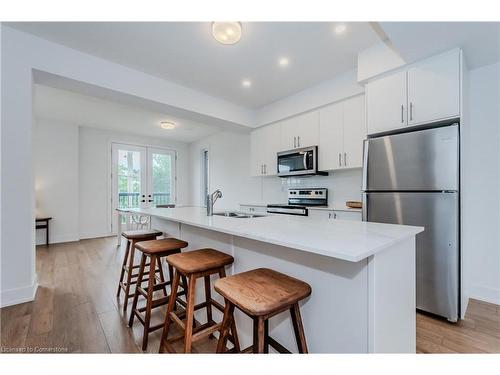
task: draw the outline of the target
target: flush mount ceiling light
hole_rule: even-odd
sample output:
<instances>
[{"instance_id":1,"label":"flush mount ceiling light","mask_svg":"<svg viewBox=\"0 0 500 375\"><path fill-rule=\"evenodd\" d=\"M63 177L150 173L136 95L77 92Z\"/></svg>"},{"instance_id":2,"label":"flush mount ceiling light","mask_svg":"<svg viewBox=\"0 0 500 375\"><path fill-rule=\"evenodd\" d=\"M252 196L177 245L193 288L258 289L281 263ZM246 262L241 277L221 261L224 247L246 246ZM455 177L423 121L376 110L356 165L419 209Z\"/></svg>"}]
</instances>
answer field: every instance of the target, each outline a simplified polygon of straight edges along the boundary
<instances>
[{"instance_id":1,"label":"flush mount ceiling light","mask_svg":"<svg viewBox=\"0 0 500 375\"><path fill-rule=\"evenodd\" d=\"M335 33L339 35L339 34L343 34L347 29L347 26L344 24L337 24L334 28Z\"/></svg>"},{"instance_id":2,"label":"flush mount ceiling light","mask_svg":"<svg viewBox=\"0 0 500 375\"><path fill-rule=\"evenodd\" d=\"M288 66L289 62L289 59L286 57L281 57L278 61L279 66L284 67Z\"/></svg>"},{"instance_id":3,"label":"flush mount ceiling light","mask_svg":"<svg viewBox=\"0 0 500 375\"><path fill-rule=\"evenodd\" d=\"M160 124L161 128L167 130L171 130L175 128L176 126L176 124L172 122L166 121L161 121Z\"/></svg>"},{"instance_id":4,"label":"flush mount ceiling light","mask_svg":"<svg viewBox=\"0 0 500 375\"><path fill-rule=\"evenodd\" d=\"M246 88L247 88L251 87L252 83L250 80L246 79L245 78L242 82L242 86Z\"/></svg>"},{"instance_id":5,"label":"flush mount ceiling light","mask_svg":"<svg viewBox=\"0 0 500 375\"><path fill-rule=\"evenodd\" d=\"M240 40L242 31L241 22L212 22L212 34L215 39L222 44L230 45L236 43Z\"/></svg>"}]
</instances>

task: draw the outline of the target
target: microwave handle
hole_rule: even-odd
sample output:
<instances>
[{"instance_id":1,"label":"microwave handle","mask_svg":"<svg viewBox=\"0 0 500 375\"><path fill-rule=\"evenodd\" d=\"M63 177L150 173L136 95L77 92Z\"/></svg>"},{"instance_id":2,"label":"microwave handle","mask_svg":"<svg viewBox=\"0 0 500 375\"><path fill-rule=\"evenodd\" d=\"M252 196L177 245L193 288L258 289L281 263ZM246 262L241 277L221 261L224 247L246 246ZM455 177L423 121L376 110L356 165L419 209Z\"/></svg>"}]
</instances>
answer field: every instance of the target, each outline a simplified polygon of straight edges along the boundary
<instances>
[{"instance_id":1,"label":"microwave handle","mask_svg":"<svg viewBox=\"0 0 500 375\"><path fill-rule=\"evenodd\" d=\"M304 152L303 162L304 164L304 170L308 170L309 169L307 164L307 160L309 152L305 151L307 152Z\"/></svg>"}]
</instances>

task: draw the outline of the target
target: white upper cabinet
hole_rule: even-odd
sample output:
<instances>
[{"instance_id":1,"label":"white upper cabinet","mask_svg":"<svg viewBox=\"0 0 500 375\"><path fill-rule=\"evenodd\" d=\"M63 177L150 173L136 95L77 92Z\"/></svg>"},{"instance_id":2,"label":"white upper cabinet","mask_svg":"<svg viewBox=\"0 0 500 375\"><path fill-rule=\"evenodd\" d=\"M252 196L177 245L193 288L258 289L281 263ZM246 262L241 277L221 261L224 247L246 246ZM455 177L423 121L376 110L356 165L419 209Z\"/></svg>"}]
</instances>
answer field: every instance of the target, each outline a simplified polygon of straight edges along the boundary
<instances>
[{"instance_id":1,"label":"white upper cabinet","mask_svg":"<svg viewBox=\"0 0 500 375\"><path fill-rule=\"evenodd\" d=\"M341 101L340 103L336 103L323 108L319 111L320 121L319 129L320 139L318 150L318 156L319 170L323 171L337 169L342 167L343 141L343 104Z\"/></svg>"},{"instance_id":2,"label":"white upper cabinet","mask_svg":"<svg viewBox=\"0 0 500 375\"><path fill-rule=\"evenodd\" d=\"M406 71L402 71L368 83L366 86L367 120L368 133L376 133L383 132L399 128L405 125L407 121L406 117L407 97Z\"/></svg>"},{"instance_id":3,"label":"white upper cabinet","mask_svg":"<svg viewBox=\"0 0 500 375\"><path fill-rule=\"evenodd\" d=\"M280 122L281 126L281 151L317 145L318 145L319 138L318 134L319 128L319 115L318 111L314 111L302 114Z\"/></svg>"},{"instance_id":4,"label":"white upper cabinet","mask_svg":"<svg viewBox=\"0 0 500 375\"><path fill-rule=\"evenodd\" d=\"M460 64L459 51L454 51L431 58L417 64L408 70L408 124L412 125L424 123L447 118L456 117L460 116Z\"/></svg>"},{"instance_id":5,"label":"white upper cabinet","mask_svg":"<svg viewBox=\"0 0 500 375\"><path fill-rule=\"evenodd\" d=\"M406 70L389 75L366 84L367 125L369 134L384 132L404 127L428 123L460 116L460 50L454 50L449 52L430 58L415 64Z\"/></svg>"},{"instance_id":6,"label":"white upper cabinet","mask_svg":"<svg viewBox=\"0 0 500 375\"><path fill-rule=\"evenodd\" d=\"M363 141L367 136L367 130L365 120L365 99L364 95L361 95L347 100L343 102L344 106L344 129L343 133L344 137L344 168L361 168L363 159Z\"/></svg>"},{"instance_id":7,"label":"white upper cabinet","mask_svg":"<svg viewBox=\"0 0 500 375\"><path fill-rule=\"evenodd\" d=\"M358 168L362 167L362 144L366 136L365 114L364 107L364 95L360 95L325 107L320 110L319 147L319 170L330 170L352 168Z\"/></svg>"},{"instance_id":8,"label":"white upper cabinet","mask_svg":"<svg viewBox=\"0 0 500 375\"><path fill-rule=\"evenodd\" d=\"M277 175L277 153L280 147L280 124L274 124L255 129L251 134L251 175L254 176Z\"/></svg>"}]
</instances>

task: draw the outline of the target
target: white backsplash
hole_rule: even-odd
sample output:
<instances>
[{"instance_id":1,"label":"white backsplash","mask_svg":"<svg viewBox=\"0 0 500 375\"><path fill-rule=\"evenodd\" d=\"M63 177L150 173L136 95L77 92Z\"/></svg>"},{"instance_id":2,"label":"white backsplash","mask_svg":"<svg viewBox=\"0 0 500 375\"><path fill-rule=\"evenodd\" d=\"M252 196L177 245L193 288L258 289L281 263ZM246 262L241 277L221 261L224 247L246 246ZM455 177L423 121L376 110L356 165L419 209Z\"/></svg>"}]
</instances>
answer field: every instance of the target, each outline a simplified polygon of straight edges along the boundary
<instances>
[{"instance_id":1,"label":"white backsplash","mask_svg":"<svg viewBox=\"0 0 500 375\"><path fill-rule=\"evenodd\" d=\"M262 203L286 203L287 199L287 190L290 188L328 188L329 205L344 204L348 200L361 200L362 169L353 169L351 170L345 170L330 172L328 176L317 176L297 178L297 177L284 178L274 177L262 177Z\"/></svg>"}]
</instances>

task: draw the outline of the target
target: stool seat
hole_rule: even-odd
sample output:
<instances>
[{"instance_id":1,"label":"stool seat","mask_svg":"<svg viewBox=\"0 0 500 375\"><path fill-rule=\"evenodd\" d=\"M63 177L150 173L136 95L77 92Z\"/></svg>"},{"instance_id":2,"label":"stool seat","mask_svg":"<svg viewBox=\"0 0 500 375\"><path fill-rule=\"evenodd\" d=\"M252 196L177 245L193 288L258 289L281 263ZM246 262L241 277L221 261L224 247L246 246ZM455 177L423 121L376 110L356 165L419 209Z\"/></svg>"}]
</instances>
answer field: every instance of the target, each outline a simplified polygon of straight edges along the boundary
<instances>
[{"instance_id":1,"label":"stool seat","mask_svg":"<svg viewBox=\"0 0 500 375\"><path fill-rule=\"evenodd\" d=\"M148 254L152 254L163 255L167 253L175 251L178 252L178 250L187 247L188 243L184 241L174 238L166 238L164 239L143 241L136 244L136 248L144 253Z\"/></svg>"},{"instance_id":2,"label":"stool seat","mask_svg":"<svg viewBox=\"0 0 500 375\"><path fill-rule=\"evenodd\" d=\"M260 268L219 279L215 282L214 287L216 291L246 313L252 316L260 316L272 314L287 309L292 305L311 294L311 287L306 283L302 281L270 269Z\"/></svg>"},{"instance_id":3,"label":"stool seat","mask_svg":"<svg viewBox=\"0 0 500 375\"><path fill-rule=\"evenodd\" d=\"M149 239L154 238L163 234L163 233L164 232L155 230L144 229L142 230L131 230L122 232L122 236L130 240L136 240Z\"/></svg>"},{"instance_id":4,"label":"stool seat","mask_svg":"<svg viewBox=\"0 0 500 375\"><path fill-rule=\"evenodd\" d=\"M234 259L232 256L216 250L208 248L171 255L166 258L167 262L182 273L187 274L192 274L206 271L208 270L220 268L233 263Z\"/></svg>"}]
</instances>

